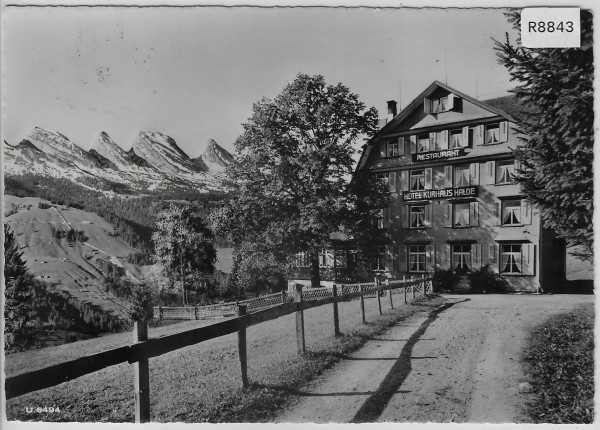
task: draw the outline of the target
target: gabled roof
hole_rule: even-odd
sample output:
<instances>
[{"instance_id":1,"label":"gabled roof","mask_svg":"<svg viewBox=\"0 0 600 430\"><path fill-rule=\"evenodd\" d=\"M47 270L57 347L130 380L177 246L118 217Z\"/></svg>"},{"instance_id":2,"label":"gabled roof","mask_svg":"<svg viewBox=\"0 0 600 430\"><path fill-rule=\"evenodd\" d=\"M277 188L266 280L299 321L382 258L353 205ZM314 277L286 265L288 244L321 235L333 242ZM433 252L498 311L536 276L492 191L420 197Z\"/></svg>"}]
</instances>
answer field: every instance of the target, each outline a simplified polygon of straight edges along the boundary
<instances>
[{"instance_id":1,"label":"gabled roof","mask_svg":"<svg viewBox=\"0 0 600 430\"><path fill-rule=\"evenodd\" d=\"M370 154L374 139L381 135L385 134L403 121L416 109L422 109L423 103L423 99L434 93L437 89L442 88L481 108L496 114L514 122L519 113L524 113L521 107L517 108L518 104L515 96L508 96L486 101L480 101L445 84L439 81L435 81L417 96L399 113L390 121L380 129L375 134L364 147L356 169L357 170L363 167Z\"/></svg>"}]
</instances>

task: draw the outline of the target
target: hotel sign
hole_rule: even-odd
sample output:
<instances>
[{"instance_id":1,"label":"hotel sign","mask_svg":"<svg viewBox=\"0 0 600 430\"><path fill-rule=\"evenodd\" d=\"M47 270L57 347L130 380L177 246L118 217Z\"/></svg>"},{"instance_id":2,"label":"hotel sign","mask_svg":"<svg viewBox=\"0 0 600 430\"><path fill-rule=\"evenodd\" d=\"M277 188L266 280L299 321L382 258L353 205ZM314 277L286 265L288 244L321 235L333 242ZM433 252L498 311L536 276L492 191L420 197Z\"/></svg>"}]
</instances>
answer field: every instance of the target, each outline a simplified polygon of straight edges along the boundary
<instances>
[{"instance_id":1,"label":"hotel sign","mask_svg":"<svg viewBox=\"0 0 600 430\"><path fill-rule=\"evenodd\" d=\"M466 155L464 148L459 148L455 149L445 150L440 151L419 153L412 154L412 161L415 162L425 161L450 158L462 156Z\"/></svg>"},{"instance_id":2,"label":"hotel sign","mask_svg":"<svg viewBox=\"0 0 600 430\"><path fill-rule=\"evenodd\" d=\"M467 187L449 188L437 190L431 190L411 191L403 192L403 201L427 200L436 199L454 198L465 197L478 197L478 186L469 186Z\"/></svg>"}]
</instances>

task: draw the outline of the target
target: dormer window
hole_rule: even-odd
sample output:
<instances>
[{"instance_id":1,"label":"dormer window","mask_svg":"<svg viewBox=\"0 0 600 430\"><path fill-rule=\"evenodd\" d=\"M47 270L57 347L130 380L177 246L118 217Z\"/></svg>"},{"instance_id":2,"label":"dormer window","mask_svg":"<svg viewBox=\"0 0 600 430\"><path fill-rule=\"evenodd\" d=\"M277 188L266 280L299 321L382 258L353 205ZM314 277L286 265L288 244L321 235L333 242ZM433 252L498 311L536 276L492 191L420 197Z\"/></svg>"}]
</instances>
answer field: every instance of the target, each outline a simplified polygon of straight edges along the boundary
<instances>
[{"instance_id":1,"label":"dormer window","mask_svg":"<svg viewBox=\"0 0 600 430\"><path fill-rule=\"evenodd\" d=\"M431 100L432 106L432 113L436 113L443 112L447 110L448 102L448 96L437 99L435 99Z\"/></svg>"}]
</instances>

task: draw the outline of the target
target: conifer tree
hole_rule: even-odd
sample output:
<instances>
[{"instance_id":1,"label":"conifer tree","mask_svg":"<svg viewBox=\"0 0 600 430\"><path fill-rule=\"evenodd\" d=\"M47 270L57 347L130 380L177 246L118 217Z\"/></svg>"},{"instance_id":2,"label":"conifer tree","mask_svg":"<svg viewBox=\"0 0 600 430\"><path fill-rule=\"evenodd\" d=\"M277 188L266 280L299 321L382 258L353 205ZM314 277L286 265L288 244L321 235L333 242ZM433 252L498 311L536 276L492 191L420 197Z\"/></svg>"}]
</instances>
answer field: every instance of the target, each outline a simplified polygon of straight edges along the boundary
<instances>
[{"instance_id":1,"label":"conifer tree","mask_svg":"<svg viewBox=\"0 0 600 430\"><path fill-rule=\"evenodd\" d=\"M14 234L7 224L4 224L4 270L5 292L5 302L4 315L5 327L4 331L5 349L8 353L26 349L33 341L32 337L28 332L27 326L30 319L31 303L31 288L34 280L22 259L22 252L19 252L17 242Z\"/></svg>"},{"instance_id":2,"label":"conifer tree","mask_svg":"<svg viewBox=\"0 0 600 430\"><path fill-rule=\"evenodd\" d=\"M562 48L532 49L522 47L518 39L514 45L507 35L504 43L496 42L495 48L500 63L506 67L513 81L519 83L514 92L524 108L526 114L520 119L517 129L522 135L523 145L515 151L515 156L524 168L516 176L528 200L540 207L545 226L552 228L571 245L580 245L584 248L583 257L591 258L593 247L593 127L594 116L593 105L593 78L594 74L592 16L590 12L581 10L581 48ZM520 11L514 10L505 15L516 30L520 30Z\"/></svg>"}]
</instances>

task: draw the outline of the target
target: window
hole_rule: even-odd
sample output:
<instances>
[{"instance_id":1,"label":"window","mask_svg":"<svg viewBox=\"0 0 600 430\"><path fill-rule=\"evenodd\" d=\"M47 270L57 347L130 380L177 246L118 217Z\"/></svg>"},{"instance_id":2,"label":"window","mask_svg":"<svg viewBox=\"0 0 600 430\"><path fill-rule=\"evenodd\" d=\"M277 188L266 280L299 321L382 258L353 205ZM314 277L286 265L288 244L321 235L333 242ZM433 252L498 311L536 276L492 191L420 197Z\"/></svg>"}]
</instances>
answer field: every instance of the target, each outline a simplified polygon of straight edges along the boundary
<instances>
[{"instance_id":1,"label":"window","mask_svg":"<svg viewBox=\"0 0 600 430\"><path fill-rule=\"evenodd\" d=\"M335 267L338 268L346 268L347 266L347 254L345 249L335 249Z\"/></svg>"},{"instance_id":2,"label":"window","mask_svg":"<svg viewBox=\"0 0 600 430\"><path fill-rule=\"evenodd\" d=\"M310 266L310 262L309 253L307 252L300 252L296 254L296 267L308 267Z\"/></svg>"},{"instance_id":3,"label":"window","mask_svg":"<svg viewBox=\"0 0 600 430\"><path fill-rule=\"evenodd\" d=\"M470 203L454 203L453 206L454 215L453 218L453 227L470 227Z\"/></svg>"},{"instance_id":4,"label":"window","mask_svg":"<svg viewBox=\"0 0 600 430\"><path fill-rule=\"evenodd\" d=\"M385 173L383 174L377 174L376 177L381 180L383 180L386 185L390 184L389 183L389 173Z\"/></svg>"},{"instance_id":5,"label":"window","mask_svg":"<svg viewBox=\"0 0 600 430\"><path fill-rule=\"evenodd\" d=\"M501 225L508 225L506 226L515 225L521 225L522 221L521 214L521 200L503 200L502 202Z\"/></svg>"},{"instance_id":6,"label":"window","mask_svg":"<svg viewBox=\"0 0 600 430\"><path fill-rule=\"evenodd\" d=\"M375 212L375 215L372 222L372 225L378 229L383 229L384 227L384 221L385 213L384 209L380 209Z\"/></svg>"},{"instance_id":7,"label":"window","mask_svg":"<svg viewBox=\"0 0 600 430\"><path fill-rule=\"evenodd\" d=\"M511 274L522 274L522 244L502 244L500 254L501 261L500 262L500 273Z\"/></svg>"},{"instance_id":8,"label":"window","mask_svg":"<svg viewBox=\"0 0 600 430\"><path fill-rule=\"evenodd\" d=\"M387 142L387 157L393 157L401 155L400 154L399 141L398 137L393 139L389 139Z\"/></svg>"},{"instance_id":9,"label":"window","mask_svg":"<svg viewBox=\"0 0 600 430\"><path fill-rule=\"evenodd\" d=\"M515 170L514 162L512 160L508 161L496 162L496 179L495 184L509 184L513 183L514 176Z\"/></svg>"},{"instance_id":10,"label":"window","mask_svg":"<svg viewBox=\"0 0 600 430\"><path fill-rule=\"evenodd\" d=\"M470 165L464 166L455 166L454 171L454 187L465 187L470 185Z\"/></svg>"},{"instance_id":11,"label":"window","mask_svg":"<svg viewBox=\"0 0 600 430\"><path fill-rule=\"evenodd\" d=\"M409 228L413 229L424 228L425 226L425 206L423 205L421 206L409 206Z\"/></svg>"},{"instance_id":12,"label":"window","mask_svg":"<svg viewBox=\"0 0 600 430\"><path fill-rule=\"evenodd\" d=\"M432 113L436 113L443 112L447 110L448 110L448 98L447 96L439 99L434 99L430 102L432 103L431 110Z\"/></svg>"},{"instance_id":13,"label":"window","mask_svg":"<svg viewBox=\"0 0 600 430\"><path fill-rule=\"evenodd\" d=\"M430 151L430 141L428 133L427 135L421 135L417 136L417 153L428 152Z\"/></svg>"},{"instance_id":14,"label":"window","mask_svg":"<svg viewBox=\"0 0 600 430\"><path fill-rule=\"evenodd\" d=\"M385 246L377 246L373 251L372 256L370 260L370 264L371 270L378 271L385 270Z\"/></svg>"},{"instance_id":15,"label":"window","mask_svg":"<svg viewBox=\"0 0 600 430\"><path fill-rule=\"evenodd\" d=\"M458 129L460 130L452 130L450 133L450 145L452 149L458 148L462 148L468 146L468 142L464 142L462 129Z\"/></svg>"},{"instance_id":16,"label":"window","mask_svg":"<svg viewBox=\"0 0 600 430\"><path fill-rule=\"evenodd\" d=\"M321 249L318 256L319 258L319 267L332 267L333 265L333 250L329 249Z\"/></svg>"},{"instance_id":17,"label":"window","mask_svg":"<svg viewBox=\"0 0 600 430\"><path fill-rule=\"evenodd\" d=\"M453 244L451 249L452 255L452 269L459 273L464 273L471 270L471 244Z\"/></svg>"},{"instance_id":18,"label":"window","mask_svg":"<svg viewBox=\"0 0 600 430\"><path fill-rule=\"evenodd\" d=\"M418 170L414 170L410 172L410 191L414 191L425 190L425 169L420 169Z\"/></svg>"},{"instance_id":19,"label":"window","mask_svg":"<svg viewBox=\"0 0 600 430\"><path fill-rule=\"evenodd\" d=\"M426 245L408 245L409 268L409 272L416 273L421 273L426 271L426 257L427 259L426 250Z\"/></svg>"},{"instance_id":20,"label":"window","mask_svg":"<svg viewBox=\"0 0 600 430\"><path fill-rule=\"evenodd\" d=\"M493 124L491 125L486 125L485 128L485 143L488 144L493 144L500 143L500 125L498 124Z\"/></svg>"}]
</instances>

